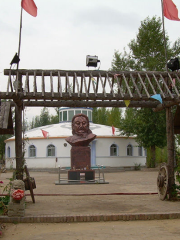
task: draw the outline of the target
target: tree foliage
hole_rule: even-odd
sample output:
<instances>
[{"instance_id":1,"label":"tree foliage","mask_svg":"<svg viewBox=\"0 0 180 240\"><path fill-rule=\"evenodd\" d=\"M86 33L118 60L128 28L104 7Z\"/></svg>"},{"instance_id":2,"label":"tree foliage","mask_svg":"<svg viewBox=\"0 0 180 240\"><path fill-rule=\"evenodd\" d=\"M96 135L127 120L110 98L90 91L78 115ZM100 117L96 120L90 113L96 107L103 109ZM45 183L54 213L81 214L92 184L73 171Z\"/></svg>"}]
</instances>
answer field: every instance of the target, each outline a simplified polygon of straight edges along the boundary
<instances>
[{"instance_id":1,"label":"tree foliage","mask_svg":"<svg viewBox=\"0 0 180 240\"><path fill-rule=\"evenodd\" d=\"M152 111L154 110L148 109L136 109L130 108L126 110L126 111L124 119L122 119L120 123L120 128L123 130L123 134L125 134L129 136L133 134L133 135L137 135L136 140L139 145L145 147L143 148L148 148L152 146L157 146L155 147L163 148L166 144L166 122L164 121L165 117L165 111L163 111L156 113ZM160 125L158 121L157 123L157 118L160 122ZM150 118L148 117L151 116Z\"/></svg>"},{"instance_id":2,"label":"tree foliage","mask_svg":"<svg viewBox=\"0 0 180 240\"><path fill-rule=\"evenodd\" d=\"M163 32L161 19L156 17L150 18L149 17L142 21L135 39L132 39L128 45L128 51L124 50L123 54L118 52L119 51L115 51L112 62L112 70L117 71L131 70L136 71L162 71L166 70L166 64ZM158 113L153 112L151 109L128 109L127 107L124 118L120 124L120 129L123 133L128 135L135 134L137 135L137 140L138 144L146 148L150 148L152 153L152 162L150 166L155 167L155 147L163 148L166 144L166 117L164 112ZM170 46L169 38L166 33L166 41L167 55L168 59L175 57L179 54L180 50L180 39L174 42L173 46Z\"/></svg>"},{"instance_id":3,"label":"tree foliage","mask_svg":"<svg viewBox=\"0 0 180 240\"><path fill-rule=\"evenodd\" d=\"M122 110L119 108L93 108L93 123L96 123L104 125L118 127L120 126L120 122L122 113Z\"/></svg>"},{"instance_id":4,"label":"tree foliage","mask_svg":"<svg viewBox=\"0 0 180 240\"><path fill-rule=\"evenodd\" d=\"M50 115L49 111L47 107L44 107L41 111L40 115L38 117L38 115L34 117L33 118L31 122L29 123L29 127L30 129L42 126L53 124L55 124L59 122L59 113L58 108L54 109L56 110L56 115Z\"/></svg>"},{"instance_id":5,"label":"tree foliage","mask_svg":"<svg viewBox=\"0 0 180 240\"><path fill-rule=\"evenodd\" d=\"M116 50L113 57L112 64L112 70L116 71L117 70L130 70L143 71L141 70L150 71L161 71L166 69L166 63L165 54L164 41L162 25L161 19L156 17L151 18L147 17L144 21L142 21L135 39L132 39L128 45L128 51L124 50L123 54ZM167 58L169 59L175 57L179 54L180 50L180 38L174 42L171 48L168 35L166 33L166 38Z\"/></svg>"}]
</instances>

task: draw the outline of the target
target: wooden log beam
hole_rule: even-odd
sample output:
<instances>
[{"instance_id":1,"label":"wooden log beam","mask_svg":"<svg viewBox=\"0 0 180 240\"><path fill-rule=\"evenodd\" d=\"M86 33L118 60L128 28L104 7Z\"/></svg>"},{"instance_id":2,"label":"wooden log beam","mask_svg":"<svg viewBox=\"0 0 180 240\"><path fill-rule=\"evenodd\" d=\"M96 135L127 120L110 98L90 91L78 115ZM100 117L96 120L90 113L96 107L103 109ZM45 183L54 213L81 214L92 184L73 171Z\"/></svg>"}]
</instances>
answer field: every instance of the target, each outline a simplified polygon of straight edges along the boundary
<instances>
[{"instance_id":1,"label":"wooden log beam","mask_svg":"<svg viewBox=\"0 0 180 240\"><path fill-rule=\"evenodd\" d=\"M29 107L126 107L124 101L24 101L24 106ZM127 107L140 107L149 108L153 108L155 107L157 103L155 102L134 101L131 101L129 106ZM13 106L13 103L12 104Z\"/></svg>"},{"instance_id":2,"label":"wooden log beam","mask_svg":"<svg viewBox=\"0 0 180 240\"><path fill-rule=\"evenodd\" d=\"M153 109L154 112L157 112L163 110L163 109L171 107L175 105L179 105L180 103L180 99L175 99L172 101L163 102L163 104L158 104L156 108Z\"/></svg>"},{"instance_id":3,"label":"wooden log beam","mask_svg":"<svg viewBox=\"0 0 180 240\"><path fill-rule=\"evenodd\" d=\"M63 92L60 97L59 92L54 92L53 95L54 95L52 98L52 93L50 92L45 92L43 97L41 92L35 92L37 93L31 92L26 92L26 94L22 93L24 92L12 93L0 92L0 99L12 99L17 102L17 99L24 100L22 99L29 100L61 100L70 100L68 99L77 100L91 100L95 101L100 100L129 100L138 101L143 100L141 101L156 102L156 107L159 102L158 101L151 98L148 98L145 94L140 96L142 96L142 98L139 97L138 94L133 94L132 98L129 94L124 94L123 97L119 94L106 93L106 95L103 94L105 93L88 93L88 98L86 93L71 93L71 99L69 96L69 92ZM176 105L180 103L180 99L176 96L175 95L173 101L170 96L167 96L165 100L162 101L165 103ZM161 111L161 106L159 103L159 107Z\"/></svg>"},{"instance_id":4,"label":"wooden log beam","mask_svg":"<svg viewBox=\"0 0 180 240\"><path fill-rule=\"evenodd\" d=\"M128 76L131 74L133 74L133 76L138 76L139 73L142 76L140 77L145 77L146 75L147 74L151 76L152 78L152 74L156 75L160 75L160 74L164 77L168 77L169 75L172 77L176 77L177 74L180 78L180 73L166 72L159 72L155 71L147 72L149 71L144 72L138 71L113 71L91 70L86 71L80 70L61 70L57 69L53 70L33 69L19 69L18 72L22 75L26 75L27 71L29 76L34 76L34 72L36 72L36 76L42 76L42 70L44 74L44 76L50 76L50 72L52 72L52 76L58 76L58 71L60 72L61 76L66 76L67 71L68 72L68 76L74 76L74 74L75 72L77 76L82 76L83 73L85 76L89 76L93 71L93 77L98 77L100 73L101 77L105 77L107 73L108 73L110 77L112 77L116 74L124 74L124 76ZM8 69L4 69L4 75L9 75L9 74L11 70L11 75L16 75L17 71L18 70Z\"/></svg>"}]
</instances>

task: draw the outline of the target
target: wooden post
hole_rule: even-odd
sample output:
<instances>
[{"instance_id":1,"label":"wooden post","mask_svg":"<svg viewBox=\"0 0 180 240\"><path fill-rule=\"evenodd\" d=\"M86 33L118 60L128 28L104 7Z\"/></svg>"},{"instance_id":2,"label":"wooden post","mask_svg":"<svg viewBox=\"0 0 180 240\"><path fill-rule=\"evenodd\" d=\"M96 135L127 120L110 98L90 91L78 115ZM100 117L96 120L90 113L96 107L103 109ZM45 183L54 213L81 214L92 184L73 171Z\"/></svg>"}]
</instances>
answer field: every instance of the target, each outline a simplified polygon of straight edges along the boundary
<instances>
[{"instance_id":1,"label":"wooden post","mask_svg":"<svg viewBox=\"0 0 180 240\"><path fill-rule=\"evenodd\" d=\"M20 106L16 104L15 105L15 142L16 160L16 178L22 180L23 180L23 165L24 165L22 149L22 105Z\"/></svg>"},{"instance_id":2,"label":"wooden post","mask_svg":"<svg viewBox=\"0 0 180 240\"><path fill-rule=\"evenodd\" d=\"M21 91L22 93L22 77L19 73L18 78L17 91L16 95L15 104L15 143L16 161L16 179L23 180L24 163L22 147L22 117L23 103L20 99L18 95Z\"/></svg>"},{"instance_id":3,"label":"wooden post","mask_svg":"<svg viewBox=\"0 0 180 240\"><path fill-rule=\"evenodd\" d=\"M174 160L175 156L174 151L175 151L174 146L174 129L173 116L172 109L170 108L166 108L166 124L167 140L167 144L168 162L168 178L169 190L168 188L169 195L169 199L172 199L173 197L173 192L172 194L173 188L173 186L175 182L174 171Z\"/></svg>"}]
</instances>

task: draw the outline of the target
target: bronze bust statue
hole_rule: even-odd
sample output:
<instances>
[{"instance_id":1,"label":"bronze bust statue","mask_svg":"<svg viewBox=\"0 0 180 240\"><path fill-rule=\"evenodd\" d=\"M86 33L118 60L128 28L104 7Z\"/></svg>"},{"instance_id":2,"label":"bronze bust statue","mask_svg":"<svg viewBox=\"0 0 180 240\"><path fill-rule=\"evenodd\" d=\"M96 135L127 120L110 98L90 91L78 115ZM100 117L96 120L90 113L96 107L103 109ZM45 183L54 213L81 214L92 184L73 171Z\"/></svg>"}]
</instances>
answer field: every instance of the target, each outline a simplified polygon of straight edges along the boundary
<instances>
[{"instance_id":1,"label":"bronze bust statue","mask_svg":"<svg viewBox=\"0 0 180 240\"><path fill-rule=\"evenodd\" d=\"M92 132L89 128L89 120L87 116L83 114L78 114L74 116L72 120L72 132L73 136L71 136L65 139L71 146L88 146L90 142L94 140L96 137L96 135L92 133Z\"/></svg>"}]
</instances>

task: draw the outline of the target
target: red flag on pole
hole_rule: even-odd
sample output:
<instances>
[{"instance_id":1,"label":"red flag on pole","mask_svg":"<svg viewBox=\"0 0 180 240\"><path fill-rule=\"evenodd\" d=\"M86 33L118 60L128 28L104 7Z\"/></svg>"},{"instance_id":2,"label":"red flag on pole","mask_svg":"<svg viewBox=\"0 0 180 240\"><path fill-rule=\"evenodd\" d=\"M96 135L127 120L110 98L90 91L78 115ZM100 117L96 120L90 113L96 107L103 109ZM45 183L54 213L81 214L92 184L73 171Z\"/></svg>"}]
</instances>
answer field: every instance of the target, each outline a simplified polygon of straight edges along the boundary
<instances>
[{"instance_id":1,"label":"red flag on pole","mask_svg":"<svg viewBox=\"0 0 180 240\"><path fill-rule=\"evenodd\" d=\"M112 124L112 134L115 135L115 128Z\"/></svg>"},{"instance_id":2,"label":"red flag on pole","mask_svg":"<svg viewBox=\"0 0 180 240\"><path fill-rule=\"evenodd\" d=\"M169 19L171 20L180 21L180 19L178 17L178 10L176 6L173 2L172 0L163 0L163 8L164 16Z\"/></svg>"},{"instance_id":3,"label":"red flag on pole","mask_svg":"<svg viewBox=\"0 0 180 240\"><path fill-rule=\"evenodd\" d=\"M49 134L48 132L41 129L42 133L44 137L44 138L48 138Z\"/></svg>"},{"instance_id":4,"label":"red flag on pole","mask_svg":"<svg viewBox=\"0 0 180 240\"><path fill-rule=\"evenodd\" d=\"M37 16L37 7L33 0L22 0L21 2L21 6L26 12L35 17Z\"/></svg>"}]
</instances>

